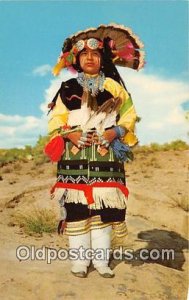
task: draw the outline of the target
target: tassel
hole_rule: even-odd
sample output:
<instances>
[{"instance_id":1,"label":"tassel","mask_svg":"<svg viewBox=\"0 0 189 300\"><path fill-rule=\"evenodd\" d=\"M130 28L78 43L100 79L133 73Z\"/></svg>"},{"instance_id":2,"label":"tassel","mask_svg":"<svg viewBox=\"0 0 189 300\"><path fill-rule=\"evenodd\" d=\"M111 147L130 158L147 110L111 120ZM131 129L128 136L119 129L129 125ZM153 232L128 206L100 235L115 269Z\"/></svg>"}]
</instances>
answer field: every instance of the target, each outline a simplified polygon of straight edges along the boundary
<instances>
[{"instance_id":1,"label":"tassel","mask_svg":"<svg viewBox=\"0 0 189 300\"><path fill-rule=\"evenodd\" d=\"M62 234L63 234L64 230L66 226L66 224L65 220L60 220L60 222L59 222L57 230L59 235Z\"/></svg>"},{"instance_id":2,"label":"tassel","mask_svg":"<svg viewBox=\"0 0 189 300\"><path fill-rule=\"evenodd\" d=\"M125 144L118 139L114 139L111 143L110 145L115 155L120 161L124 162L130 160L132 161L133 159L133 154L129 146Z\"/></svg>"},{"instance_id":3,"label":"tassel","mask_svg":"<svg viewBox=\"0 0 189 300\"><path fill-rule=\"evenodd\" d=\"M57 136L51 140L45 147L44 151L46 155L50 158L50 160L54 162L58 162L60 159L64 151L64 140L61 136Z\"/></svg>"}]
</instances>

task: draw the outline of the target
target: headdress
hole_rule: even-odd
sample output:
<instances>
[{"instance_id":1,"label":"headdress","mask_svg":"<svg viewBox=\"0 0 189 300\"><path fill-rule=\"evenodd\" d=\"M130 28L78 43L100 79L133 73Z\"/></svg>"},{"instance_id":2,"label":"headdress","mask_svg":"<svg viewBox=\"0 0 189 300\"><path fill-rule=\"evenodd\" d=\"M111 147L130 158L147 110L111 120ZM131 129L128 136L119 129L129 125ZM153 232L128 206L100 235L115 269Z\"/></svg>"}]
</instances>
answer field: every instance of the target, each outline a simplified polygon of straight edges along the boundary
<instances>
[{"instance_id":1,"label":"headdress","mask_svg":"<svg viewBox=\"0 0 189 300\"><path fill-rule=\"evenodd\" d=\"M114 24L107 25L101 25L96 28L90 28L83 31L80 31L66 39L63 46L62 51L59 58L57 63L53 69L53 74L58 75L63 68L67 67L68 69L73 67L76 63L76 58L79 52L83 50L84 48L88 48L93 50L97 49L101 49L105 51L107 47L107 42L109 48L111 52L111 57L114 64L120 66L126 67L138 70L144 66L144 51L140 51L143 47L143 43L139 39L130 29L122 25Z\"/></svg>"}]
</instances>

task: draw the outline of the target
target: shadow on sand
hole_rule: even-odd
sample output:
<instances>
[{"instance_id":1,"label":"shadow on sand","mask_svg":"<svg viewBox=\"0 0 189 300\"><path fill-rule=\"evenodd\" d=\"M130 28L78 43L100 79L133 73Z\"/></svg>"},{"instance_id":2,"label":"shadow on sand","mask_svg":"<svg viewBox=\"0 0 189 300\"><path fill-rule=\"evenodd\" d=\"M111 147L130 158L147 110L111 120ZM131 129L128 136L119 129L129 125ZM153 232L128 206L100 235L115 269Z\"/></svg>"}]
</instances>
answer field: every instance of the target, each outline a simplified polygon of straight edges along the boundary
<instances>
[{"instance_id":1,"label":"shadow on sand","mask_svg":"<svg viewBox=\"0 0 189 300\"><path fill-rule=\"evenodd\" d=\"M119 264L124 261L126 264L130 264L133 266L138 266L149 263L154 263L159 264L163 266L181 271L183 271L183 265L185 261L183 250L188 249L188 245L189 245L187 240L177 233L173 231L162 230L158 229L155 229L147 231L141 231L138 235L139 240L136 242L145 242L145 247L142 247L134 251L134 250L123 247L124 254L122 254L121 258L117 259L112 256L110 260L110 267L113 269ZM167 248L169 251L168 253Z\"/></svg>"}]
</instances>

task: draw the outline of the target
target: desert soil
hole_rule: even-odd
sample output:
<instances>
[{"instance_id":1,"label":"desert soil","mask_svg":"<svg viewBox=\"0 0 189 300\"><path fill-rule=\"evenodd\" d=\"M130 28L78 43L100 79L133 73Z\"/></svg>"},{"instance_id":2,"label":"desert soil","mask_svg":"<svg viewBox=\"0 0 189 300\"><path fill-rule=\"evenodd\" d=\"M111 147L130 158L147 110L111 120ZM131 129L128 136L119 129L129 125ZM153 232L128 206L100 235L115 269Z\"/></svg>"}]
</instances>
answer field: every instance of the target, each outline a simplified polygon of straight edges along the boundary
<instances>
[{"instance_id":1,"label":"desert soil","mask_svg":"<svg viewBox=\"0 0 189 300\"><path fill-rule=\"evenodd\" d=\"M126 243L128 248L133 250L137 257L140 249L173 249L175 258L171 260L144 260L138 259L126 260L112 260L111 265L116 275L113 279L105 279L99 276L95 270L91 268L87 278L83 279L74 277L70 272L70 264L68 260L63 261L57 260L48 265L46 261L27 260L19 261L16 257L16 248L21 245L39 248L43 246L56 249L69 247L66 235L60 236L56 233L39 235L28 235L14 221L15 214L19 211L24 212L36 208L48 208L57 211L57 204L50 200L49 191L55 180L55 165L48 163L36 167L33 161L22 163L11 164L3 167L1 171L0 232L0 284L0 298L8 300L35 299L50 299L54 300L65 299L100 299L114 299L143 300L154 299L161 300L185 300L187 295L188 277L188 245L187 240L188 214L182 207L182 203L187 199L188 173L188 151L167 151L169 152L137 153L133 162L126 165L127 184L130 191L127 213L128 235Z\"/></svg>"}]
</instances>

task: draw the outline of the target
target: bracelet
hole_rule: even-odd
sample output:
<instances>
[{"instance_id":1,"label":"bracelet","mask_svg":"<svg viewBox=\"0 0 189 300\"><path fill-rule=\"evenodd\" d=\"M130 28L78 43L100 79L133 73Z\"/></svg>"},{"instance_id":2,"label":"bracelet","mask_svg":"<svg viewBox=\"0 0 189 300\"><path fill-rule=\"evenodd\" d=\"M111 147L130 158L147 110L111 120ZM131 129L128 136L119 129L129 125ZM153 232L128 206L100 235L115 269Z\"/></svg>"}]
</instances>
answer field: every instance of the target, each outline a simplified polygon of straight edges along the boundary
<instances>
[{"instance_id":1,"label":"bracelet","mask_svg":"<svg viewBox=\"0 0 189 300\"><path fill-rule=\"evenodd\" d=\"M114 129L118 138L123 137L125 135L127 131L124 127L120 126L116 126L112 129Z\"/></svg>"}]
</instances>

